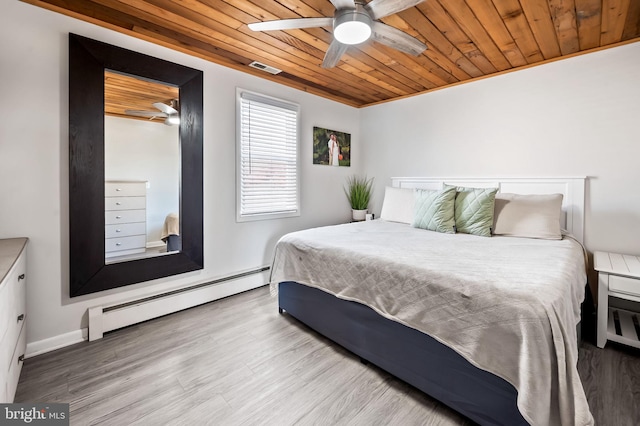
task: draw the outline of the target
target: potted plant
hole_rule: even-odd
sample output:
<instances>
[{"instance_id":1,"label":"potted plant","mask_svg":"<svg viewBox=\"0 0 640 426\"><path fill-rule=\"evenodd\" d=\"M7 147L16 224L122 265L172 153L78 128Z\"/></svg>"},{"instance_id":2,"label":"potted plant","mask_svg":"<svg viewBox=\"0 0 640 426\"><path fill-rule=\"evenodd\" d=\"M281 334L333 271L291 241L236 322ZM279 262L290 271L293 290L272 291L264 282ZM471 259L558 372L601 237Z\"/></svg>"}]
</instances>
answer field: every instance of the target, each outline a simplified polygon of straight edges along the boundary
<instances>
[{"instance_id":1,"label":"potted plant","mask_svg":"<svg viewBox=\"0 0 640 426\"><path fill-rule=\"evenodd\" d=\"M344 189L346 195L350 203L352 210L352 217L354 221L360 221L365 220L366 215L369 202L371 197L372 191L373 178L369 179L366 177L350 176L347 181L347 185Z\"/></svg>"}]
</instances>

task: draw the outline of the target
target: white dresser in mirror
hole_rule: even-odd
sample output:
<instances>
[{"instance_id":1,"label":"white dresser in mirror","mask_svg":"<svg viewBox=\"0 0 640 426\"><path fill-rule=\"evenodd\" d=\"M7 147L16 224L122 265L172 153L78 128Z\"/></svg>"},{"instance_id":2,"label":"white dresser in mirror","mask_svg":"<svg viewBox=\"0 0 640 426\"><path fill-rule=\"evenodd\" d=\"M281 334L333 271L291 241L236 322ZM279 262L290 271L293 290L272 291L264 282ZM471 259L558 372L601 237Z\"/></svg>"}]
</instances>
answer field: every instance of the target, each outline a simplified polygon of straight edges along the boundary
<instances>
[{"instance_id":1,"label":"white dresser in mirror","mask_svg":"<svg viewBox=\"0 0 640 426\"><path fill-rule=\"evenodd\" d=\"M143 181L105 181L105 259L112 259L119 256L125 256L145 252L147 228L146 219L146 192L147 183Z\"/></svg>"},{"instance_id":2,"label":"white dresser in mirror","mask_svg":"<svg viewBox=\"0 0 640 426\"><path fill-rule=\"evenodd\" d=\"M26 253L27 238L0 239L0 403L9 403L13 402L23 364L26 346Z\"/></svg>"}]
</instances>

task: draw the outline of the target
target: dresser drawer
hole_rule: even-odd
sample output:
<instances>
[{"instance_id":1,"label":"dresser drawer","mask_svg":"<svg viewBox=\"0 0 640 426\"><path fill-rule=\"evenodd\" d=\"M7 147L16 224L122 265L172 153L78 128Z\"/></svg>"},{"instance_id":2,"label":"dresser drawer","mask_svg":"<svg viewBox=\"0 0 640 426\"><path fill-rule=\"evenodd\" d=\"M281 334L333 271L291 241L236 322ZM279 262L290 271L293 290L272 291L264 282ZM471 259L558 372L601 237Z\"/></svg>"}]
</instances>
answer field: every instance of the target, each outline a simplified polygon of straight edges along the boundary
<instances>
[{"instance_id":1,"label":"dresser drawer","mask_svg":"<svg viewBox=\"0 0 640 426\"><path fill-rule=\"evenodd\" d=\"M6 394L6 384L8 379L8 375L10 367L10 361L16 346L16 341L9 342L6 336L0 342L0 386L4 387L5 394ZM5 399L0 399L0 403L4 403L7 401L5 396Z\"/></svg>"},{"instance_id":2,"label":"dresser drawer","mask_svg":"<svg viewBox=\"0 0 640 426\"><path fill-rule=\"evenodd\" d=\"M11 316L11 304L13 299L10 294L10 287L7 282L0 283L0 342L5 337L7 330L8 325L10 321Z\"/></svg>"},{"instance_id":3,"label":"dresser drawer","mask_svg":"<svg viewBox=\"0 0 640 426\"><path fill-rule=\"evenodd\" d=\"M2 298L0 305L3 309L0 312L0 333L1 337L6 338L8 342L15 342L18 336L20 325L18 319L18 315L24 315L26 310L26 254L24 251L18 258L8 273L1 285L0 294Z\"/></svg>"},{"instance_id":4,"label":"dresser drawer","mask_svg":"<svg viewBox=\"0 0 640 426\"><path fill-rule=\"evenodd\" d=\"M20 334L20 332L24 327L25 321L21 320L9 325L11 326L8 333L5 336L2 341L2 346L0 349L0 369L5 372L9 369L9 362L16 347L16 343Z\"/></svg>"},{"instance_id":5,"label":"dresser drawer","mask_svg":"<svg viewBox=\"0 0 640 426\"><path fill-rule=\"evenodd\" d=\"M128 236L139 235L146 235L146 227L144 222L139 222L137 223L129 223L109 225L105 225L105 238L116 238Z\"/></svg>"},{"instance_id":6,"label":"dresser drawer","mask_svg":"<svg viewBox=\"0 0 640 426\"><path fill-rule=\"evenodd\" d=\"M146 235L137 235L135 236L124 237L118 238L111 238L105 240L105 250L107 253L134 249L141 249L141 251L144 251L146 247Z\"/></svg>"},{"instance_id":7,"label":"dresser drawer","mask_svg":"<svg viewBox=\"0 0 640 426\"><path fill-rule=\"evenodd\" d=\"M139 197L130 197L105 197L105 211L122 210L129 210L146 209L146 197L143 196Z\"/></svg>"},{"instance_id":8,"label":"dresser drawer","mask_svg":"<svg viewBox=\"0 0 640 426\"><path fill-rule=\"evenodd\" d=\"M105 212L105 225L125 223L146 222L146 210L142 209L143 210L123 210L109 211Z\"/></svg>"},{"instance_id":9,"label":"dresser drawer","mask_svg":"<svg viewBox=\"0 0 640 426\"><path fill-rule=\"evenodd\" d=\"M609 291L618 292L627 294L635 296L640 296L640 279L636 278L631 278L613 275L609 275Z\"/></svg>"},{"instance_id":10,"label":"dresser drawer","mask_svg":"<svg viewBox=\"0 0 640 426\"><path fill-rule=\"evenodd\" d=\"M13 402L19 380L20 373L24 362L24 357L26 350L26 326L23 325L20 332L17 346L15 348L8 371L7 384L7 397L9 402Z\"/></svg>"},{"instance_id":11,"label":"dresser drawer","mask_svg":"<svg viewBox=\"0 0 640 426\"><path fill-rule=\"evenodd\" d=\"M26 280L21 280L15 284L12 298L13 302L13 309L11 309L12 315L7 326L7 330L6 337L8 342L16 342L21 329L25 323L26 317Z\"/></svg>"},{"instance_id":12,"label":"dresser drawer","mask_svg":"<svg viewBox=\"0 0 640 426\"><path fill-rule=\"evenodd\" d=\"M118 197L141 196L146 196L146 182L105 182L105 197Z\"/></svg>"}]
</instances>

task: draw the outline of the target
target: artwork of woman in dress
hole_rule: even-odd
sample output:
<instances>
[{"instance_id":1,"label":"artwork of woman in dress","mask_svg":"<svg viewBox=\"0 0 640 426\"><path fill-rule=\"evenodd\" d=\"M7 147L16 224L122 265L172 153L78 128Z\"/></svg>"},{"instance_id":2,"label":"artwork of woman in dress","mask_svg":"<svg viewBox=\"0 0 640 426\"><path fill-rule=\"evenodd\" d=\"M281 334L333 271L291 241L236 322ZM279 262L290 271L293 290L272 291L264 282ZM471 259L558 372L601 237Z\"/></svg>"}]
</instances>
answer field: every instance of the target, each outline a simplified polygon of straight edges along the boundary
<instances>
[{"instance_id":1,"label":"artwork of woman in dress","mask_svg":"<svg viewBox=\"0 0 640 426\"><path fill-rule=\"evenodd\" d=\"M331 133L328 143L329 151L329 164L333 166L339 166L339 160L340 154L339 145L335 133Z\"/></svg>"},{"instance_id":2,"label":"artwork of woman in dress","mask_svg":"<svg viewBox=\"0 0 640 426\"><path fill-rule=\"evenodd\" d=\"M350 134L329 129L314 127L313 132L313 164L319 164L335 166L343 166L350 167L351 147L350 138Z\"/></svg>"}]
</instances>

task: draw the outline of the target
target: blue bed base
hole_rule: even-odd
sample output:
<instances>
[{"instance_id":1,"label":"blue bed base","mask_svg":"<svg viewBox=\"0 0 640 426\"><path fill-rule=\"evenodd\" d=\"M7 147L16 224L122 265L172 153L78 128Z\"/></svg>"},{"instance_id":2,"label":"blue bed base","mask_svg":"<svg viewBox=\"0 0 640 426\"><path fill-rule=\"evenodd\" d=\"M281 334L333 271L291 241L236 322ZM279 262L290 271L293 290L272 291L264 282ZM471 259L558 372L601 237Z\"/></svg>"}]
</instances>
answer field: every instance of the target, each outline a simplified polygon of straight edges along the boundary
<instances>
[{"instance_id":1,"label":"blue bed base","mask_svg":"<svg viewBox=\"0 0 640 426\"><path fill-rule=\"evenodd\" d=\"M375 365L419 389L481 425L528 425L517 408L517 391L512 385L500 378L471 364L456 352L429 336L416 330L382 317L370 308L359 303L339 299L323 291L293 282L281 282L279 286L279 308L323 335L344 347L362 359Z\"/></svg>"}]
</instances>

